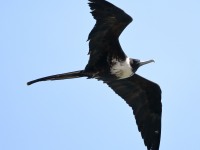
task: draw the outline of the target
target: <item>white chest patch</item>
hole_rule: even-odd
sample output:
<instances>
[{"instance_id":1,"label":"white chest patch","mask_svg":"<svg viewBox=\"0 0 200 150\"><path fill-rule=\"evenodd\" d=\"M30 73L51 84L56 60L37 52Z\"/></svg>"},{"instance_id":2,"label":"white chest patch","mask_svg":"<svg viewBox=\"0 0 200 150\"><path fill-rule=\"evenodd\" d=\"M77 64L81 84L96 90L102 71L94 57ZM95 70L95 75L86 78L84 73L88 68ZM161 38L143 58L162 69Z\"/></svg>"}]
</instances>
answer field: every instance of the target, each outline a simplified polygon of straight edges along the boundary
<instances>
[{"instance_id":1,"label":"white chest patch","mask_svg":"<svg viewBox=\"0 0 200 150\"><path fill-rule=\"evenodd\" d=\"M113 59L115 60L112 60L113 65L112 66L110 70L111 74L112 74L119 78L120 79L128 78L129 77L133 75L132 68L130 64L130 62L129 58L125 58L127 59L124 61L120 61Z\"/></svg>"}]
</instances>

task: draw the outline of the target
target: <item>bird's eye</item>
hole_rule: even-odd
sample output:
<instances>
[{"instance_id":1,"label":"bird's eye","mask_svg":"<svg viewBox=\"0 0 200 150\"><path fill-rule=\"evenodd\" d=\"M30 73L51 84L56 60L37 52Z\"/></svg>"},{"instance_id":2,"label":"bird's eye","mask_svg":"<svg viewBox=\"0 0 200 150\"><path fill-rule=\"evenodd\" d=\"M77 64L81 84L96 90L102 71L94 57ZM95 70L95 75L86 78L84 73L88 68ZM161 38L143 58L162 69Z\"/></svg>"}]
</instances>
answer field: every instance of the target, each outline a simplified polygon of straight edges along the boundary
<instances>
[{"instance_id":1,"label":"bird's eye","mask_svg":"<svg viewBox=\"0 0 200 150\"><path fill-rule=\"evenodd\" d=\"M141 61L138 59L133 59L133 63L137 64L138 63Z\"/></svg>"}]
</instances>

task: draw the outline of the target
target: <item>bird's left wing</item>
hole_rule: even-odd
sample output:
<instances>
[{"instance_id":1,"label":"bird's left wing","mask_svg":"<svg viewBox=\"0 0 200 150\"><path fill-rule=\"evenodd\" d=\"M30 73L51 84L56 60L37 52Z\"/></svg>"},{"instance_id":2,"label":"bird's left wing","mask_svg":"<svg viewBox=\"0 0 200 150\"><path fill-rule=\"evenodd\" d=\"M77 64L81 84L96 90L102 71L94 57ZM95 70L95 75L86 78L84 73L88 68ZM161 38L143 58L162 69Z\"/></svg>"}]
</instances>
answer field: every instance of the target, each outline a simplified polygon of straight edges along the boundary
<instances>
[{"instance_id":1,"label":"bird's left wing","mask_svg":"<svg viewBox=\"0 0 200 150\"><path fill-rule=\"evenodd\" d=\"M132 76L132 77L124 79L111 81L106 81L106 82L110 88L111 87L115 92L116 93L125 100L130 107L132 107L134 115L135 115L136 122L138 126L138 130L140 131L145 144L147 146L148 150L159 150L161 131L161 116L162 112L161 95L161 90L159 86L157 84L150 81L136 74Z\"/></svg>"},{"instance_id":2,"label":"bird's left wing","mask_svg":"<svg viewBox=\"0 0 200 150\"><path fill-rule=\"evenodd\" d=\"M122 49L118 40L119 37L122 32L126 27L132 20L132 18L122 10L119 8L108 2L104 0L89 0L89 4L91 11L91 13L96 21L96 23L94 27L90 33L88 37L89 43L89 52L90 56L88 64L85 69L98 66L98 64L102 64L105 62L100 62L106 60L109 55L116 55L116 57L123 57L118 59L125 59L126 56Z\"/></svg>"}]
</instances>

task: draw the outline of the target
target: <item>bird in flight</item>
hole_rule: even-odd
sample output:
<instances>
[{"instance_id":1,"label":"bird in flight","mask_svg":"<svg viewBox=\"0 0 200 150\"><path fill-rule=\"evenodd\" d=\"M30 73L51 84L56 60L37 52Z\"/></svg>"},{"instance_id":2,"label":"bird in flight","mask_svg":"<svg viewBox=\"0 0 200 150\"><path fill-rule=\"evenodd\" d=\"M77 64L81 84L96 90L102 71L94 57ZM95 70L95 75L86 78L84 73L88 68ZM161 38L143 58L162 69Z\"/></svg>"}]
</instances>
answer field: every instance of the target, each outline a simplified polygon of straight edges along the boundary
<instances>
[{"instance_id":1,"label":"bird in flight","mask_svg":"<svg viewBox=\"0 0 200 150\"><path fill-rule=\"evenodd\" d=\"M86 77L91 80L92 78L103 81L105 83L117 94L126 101L126 102L133 110L138 128L144 141L144 143L148 150L159 150L160 141L161 133L161 116L162 112L161 95L161 90L159 85L140 76L136 74L137 69L142 66L149 63L154 62L154 60L142 61L136 59L130 58L125 54L120 45L119 41L119 37L122 32L133 19L121 9L117 7L109 2L105 0L89 0L89 6L91 10L92 15L96 21L95 25L89 34L88 38L89 44L89 53L90 57L85 69L61 74L53 75L33 80L27 83L27 86L37 82L51 80L59 80L77 78L82 77Z\"/></svg>"}]
</instances>

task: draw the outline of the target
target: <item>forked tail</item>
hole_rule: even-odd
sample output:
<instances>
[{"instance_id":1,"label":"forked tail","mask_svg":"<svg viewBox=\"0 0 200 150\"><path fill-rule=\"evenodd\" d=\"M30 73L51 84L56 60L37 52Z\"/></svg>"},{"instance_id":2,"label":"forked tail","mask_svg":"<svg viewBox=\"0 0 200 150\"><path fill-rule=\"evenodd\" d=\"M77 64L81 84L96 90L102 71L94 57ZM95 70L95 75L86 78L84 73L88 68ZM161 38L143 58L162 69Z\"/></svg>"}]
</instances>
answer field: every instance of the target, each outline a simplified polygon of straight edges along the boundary
<instances>
[{"instance_id":1,"label":"forked tail","mask_svg":"<svg viewBox=\"0 0 200 150\"><path fill-rule=\"evenodd\" d=\"M44 77L37 79L27 82L27 85L30 85L37 82L43 81L54 80L58 80L69 79L82 77L86 76L83 74L83 70L79 70L79 71L70 72L61 74L53 75L45 77Z\"/></svg>"}]
</instances>

